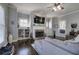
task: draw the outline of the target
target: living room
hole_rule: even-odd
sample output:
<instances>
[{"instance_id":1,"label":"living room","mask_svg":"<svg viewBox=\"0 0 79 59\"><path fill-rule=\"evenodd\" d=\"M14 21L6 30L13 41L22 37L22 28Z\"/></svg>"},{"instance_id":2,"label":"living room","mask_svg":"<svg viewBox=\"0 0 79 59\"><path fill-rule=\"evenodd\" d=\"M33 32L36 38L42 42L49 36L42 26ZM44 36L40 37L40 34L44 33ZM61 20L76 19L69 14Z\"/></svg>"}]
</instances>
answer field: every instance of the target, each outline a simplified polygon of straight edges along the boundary
<instances>
[{"instance_id":1,"label":"living room","mask_svg":"<svg viewBox=\"0 0 79 59\"><path fill-rule=\"evenodd\" d=\"M79 3L13 3L7 4L9 3L0 3L0 15L1 13L0 19L1 17L0 22L0 32L1 30L0 37L1 35L0 40L1 38L0 45L0 54L3 55L12 55L10 54L14 55L78 55L79 53L79 47L78 49L79 41L79 34L78 36L79 32L79 15L78 17L79 13ZM29 54L27 53L31 48L31 50ZM30 49L26 49L29 47ZM60 54L59 52L60 50Z\"/></svg>"}]
</instances>

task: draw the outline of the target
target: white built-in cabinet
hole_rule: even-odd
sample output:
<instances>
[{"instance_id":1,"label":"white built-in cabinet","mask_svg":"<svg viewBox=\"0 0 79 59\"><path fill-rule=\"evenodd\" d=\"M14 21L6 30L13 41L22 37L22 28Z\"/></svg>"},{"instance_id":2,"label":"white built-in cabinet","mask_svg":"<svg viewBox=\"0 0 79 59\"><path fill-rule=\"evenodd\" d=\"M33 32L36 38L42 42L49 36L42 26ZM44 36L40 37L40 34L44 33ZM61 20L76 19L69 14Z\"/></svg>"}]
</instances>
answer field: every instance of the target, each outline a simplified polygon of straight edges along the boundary
<instances>
[{"instance_id":1,"label":"white built-in cabinet","mask_svg":"<svg viewBox=\"0 0 79 59\"><path fill-rule=\"evenodd\" d=\"M18 39L26 39L30 38L30 29L28 28L18 28Z\"/></svg>"}]
</instances>

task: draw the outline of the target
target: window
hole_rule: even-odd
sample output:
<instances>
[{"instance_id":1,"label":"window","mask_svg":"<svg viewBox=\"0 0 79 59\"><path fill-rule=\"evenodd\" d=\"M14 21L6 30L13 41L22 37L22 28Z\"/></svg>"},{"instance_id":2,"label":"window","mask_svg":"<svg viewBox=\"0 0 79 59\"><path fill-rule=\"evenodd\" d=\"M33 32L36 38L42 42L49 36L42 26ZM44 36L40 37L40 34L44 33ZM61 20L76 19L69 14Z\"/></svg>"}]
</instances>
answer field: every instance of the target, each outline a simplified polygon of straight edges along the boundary
<instances>
[{"instance_id":1,"label":"window","mask_svg":"<svg viewBox=\"0 0 79 59\"><path fill-rule=\"evenodd\" d=\"M47 29L49 26L49 22L50 21L46 20L46 25Z\"/></svg>"},{"instance_id":2,"label":"window","mask_svg":"<svg viewBox=\"0 0 79 59\"><path fill-rule=\"evenodd\" d=\"M50 19L49 18L46 22L46 27L49 27L47 28L52 29L52 20Z\"/></svg>"},{"instance_id":3,"label":"window","mask_svg":"<svg viewBox=\"0 0 79 59\"><path fill-rule=\"evenodd\" d=\"M52 20L49 20L49 28L52 29Z\"/></svg>"},{"instance_id":4,"label":"window","mask_svg":"<svg viewBox=\"0 0 79 59\"><path fill-rule=\"evenodd\" d=\"M28 19L21 19L20 17L19 22L19 26L22 27L29 27L29 23Z\"/></svg>"},{"instance_id":5,"label":"window","mask_svg":"<svg viewBox=\"0 0 79 59\"><path fill-rule=\"evenodd\" d=\"M59 29L64 29L65 31L66 27L66 21L64 20L60 21L59 22Z\"/></svg>"},{"instance_id":6,"label":"window","mask_svg":"<svg viewBox=\"0 0 79 59\"><path fill-rule=\"evenodd\" d=\"M0 6L0 43L2 43L4 41L5 37L5 20L4 9L3 10L2 6Z\"/></svg>"}]
</instances>

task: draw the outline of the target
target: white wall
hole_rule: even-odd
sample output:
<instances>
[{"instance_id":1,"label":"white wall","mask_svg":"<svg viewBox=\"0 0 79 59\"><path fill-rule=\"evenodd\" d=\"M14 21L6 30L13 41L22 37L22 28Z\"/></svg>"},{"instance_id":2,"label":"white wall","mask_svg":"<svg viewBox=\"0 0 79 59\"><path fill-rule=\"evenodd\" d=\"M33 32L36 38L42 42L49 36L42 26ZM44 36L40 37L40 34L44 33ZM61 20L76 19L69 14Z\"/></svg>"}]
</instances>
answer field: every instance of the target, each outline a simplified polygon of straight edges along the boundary
<instances>
[{"instance_id":1,"label":"white wall","mask_svg":"<svg viewBox=\"0 0 79 59\"><path fill-rule=\"evenodd\" d=\"M77 27L76 31L79 30L79 11L76 12L68 15L66 15L60 18L63 20L66 20L66 34L70 34L69 33L71 30L71 24L73 23L77 23Z\"/></svg>"},{"instance_id":2,"label":"white wall","mask_svg":"<svg viewBox=\"0 0 79 59\"><path fill-rule=\"evenodd\" d=\"M71 23L77 23L78 25L77 31L79 28L79 12L75 12L77 13L74 13L64 16L60 18L54 19L51 18L52 22L52 29L46 28L45 31L48 36L53 36L53 30L56 30L56 35L60 36L58 35L62 36L63 34L59 33L59 31L57 27L54 27L57 25L58 27L58 22L61 20L66 20L66 33L65 34L68 34L71 30ZM17 34L17 17L18 19L17 13L17 9L15 8L10 8L10 15L9 13L10 17L10 31L11 31L14 38L16 41L17 36L16 38ZM30 16L31 24L32 22L31 27L31 33L34 27L35 28L33 25L33 17L34 17L32 13ZM14 24L12 26L11 21L14 21ZM39 26L42 27L46 27L44 26ZM23 17L23 16L22 15L22 17ZM47 18L46 19L47 21Z\"/></svg>"},{"instance_id":3,"label":"white wall","mask_svg":"<svg viewBox=\"0 0 79 59\"><path fill-rule=\"evenodd\" d=\"M9 34L12 35L12 41L17 41L18 32L17 29L18 25L17 27L17 18L18 20L17 12L17 8L11 5L9 5L9 11L8 9L9 13ZM10 41L11 41L11 40L10 39Z\"/></svg>"},{"instance_id":4,"label":"white wall","mask_svg":"<svg viewBox=\"0 0 79 59\"><path fill-rule=\"evenodd\" d=\"M55 35L59 37L65 37L66 33L66 31L63 35L63 33L60 33L59 24L59 22L63 20L63 19L60 18L60 17L54 16L56 17L50 17L52 21L52 28L51 29L47 28L46 30L48 30L47 33L48 35L53 36L54 32L52 31L55 31Z\"/></svg>"},{"instance_id":5,"label":"white wall","mask_svg":"<svg viewBox=\"0 0 79 59\"><path fill-rule=\"evenodd\" d=\"M69 34L69 33L71 30L71 24L73 23L77 23L78 25L76 31L79 30L79 11L75 11L77 12L74 12L70 14L62 16L63 17L58 17L54 18L52 17L53 18L50 17L51 21L52 19L52 29L46 28L45 31L48 36L53 36L53 30L56 30L56 35L58 36L65 37L65 35ZM58 25L59 21L61 21L64 20L66 21L66 30L64 34L60 33L58 28L59 26ZM47 20L48 20L47 16L46 19ZM47 21L46 20L46 22L47 22Z\"/></svg>"},{"instance_id":6,"label":"white wall","mask_svg":"<svg viewBox=\"0 0 79 59\"><path fill-rule=\"evenodd\" d=\"M56 36L58 36L65 37L63 36L68 35L71 30L71 24L73 23L77 23L77 26L76 31L78 31L79 29L79 11L75 12L74 12L70 14L62 16L63 17L58 17L57 19L53 19L53 24L52 22L53 26L52 24L53 28L51 29L56 31ZM58 27L60 26L58 26L59 21L62 21L60 20L65 20L66 22L66 29L65 34L60 33ZM54 26L56 26L57 24L57 27Z\"/></svg>"},{"instance_id":7,"label":"white wall","mask_svg":"<svg viewBox=\"0 0 79 59\"><path fill-rule=\"evenodd\" d=\"M56 17L50 17L46 19L46 23L49 22L47 20L51 20L52 24L51 23L52 27L53 28L46 27L46 32L47 36L53 36L54 34L53 30L54 32L55 30L55 35L61 37L65 37L66 33L62 34L61 32L60 34L59 23L59 22L63 20L59 17L55 16Z\"/></svg>"},{"instance_id":8,"label":"white wall","mask_svg":"<svg viewBox=\"0 0 79 59\"><path fill-rule=\"evenodd\" d=\"M5 39L3 43L1 44L0 45L0 49L3 45L4 47L7 43L7 38L8 34L7 36L8 32L7 34L8 24L8 9L7 4L0 4L3 8L4 9L5 17Z\"/></svg>"}]
</instances>

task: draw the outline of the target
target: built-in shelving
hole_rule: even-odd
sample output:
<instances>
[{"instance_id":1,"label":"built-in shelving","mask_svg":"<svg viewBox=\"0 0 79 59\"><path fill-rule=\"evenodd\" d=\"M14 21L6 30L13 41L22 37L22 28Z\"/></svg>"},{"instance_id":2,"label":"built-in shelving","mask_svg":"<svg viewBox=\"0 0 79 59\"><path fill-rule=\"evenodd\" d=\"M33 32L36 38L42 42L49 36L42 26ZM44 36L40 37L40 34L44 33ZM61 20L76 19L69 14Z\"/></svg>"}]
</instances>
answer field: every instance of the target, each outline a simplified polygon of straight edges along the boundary
<instances>
[{"instance_id":1,"label":"built-in shelving","mask_svg":"<svg viewBox=\"0 0 79 59\"><path fill-rule=\"evenodd\" d=\"M19 28L18 31L18 38L21 39L25 39L30 38L30 29L28 28Z\"/></svg>"}]
</instances>

